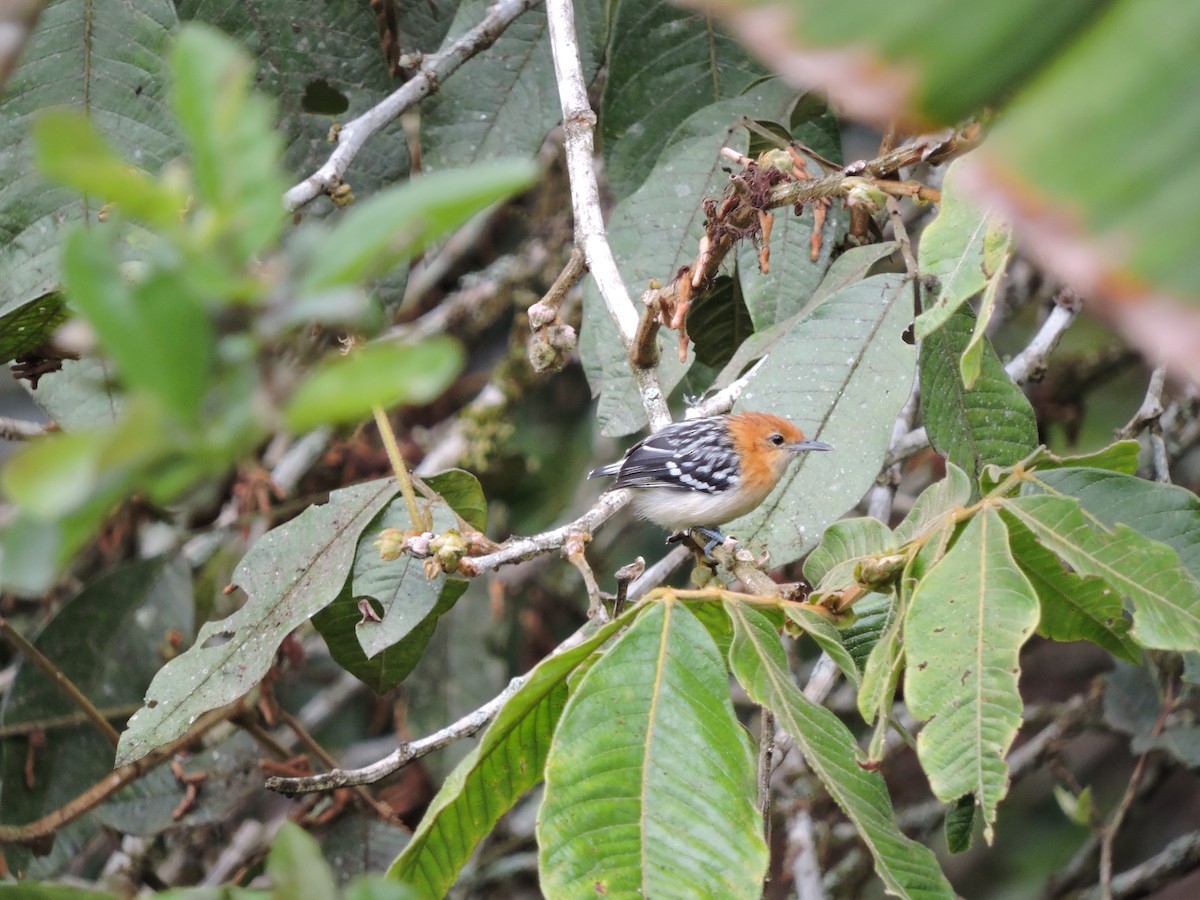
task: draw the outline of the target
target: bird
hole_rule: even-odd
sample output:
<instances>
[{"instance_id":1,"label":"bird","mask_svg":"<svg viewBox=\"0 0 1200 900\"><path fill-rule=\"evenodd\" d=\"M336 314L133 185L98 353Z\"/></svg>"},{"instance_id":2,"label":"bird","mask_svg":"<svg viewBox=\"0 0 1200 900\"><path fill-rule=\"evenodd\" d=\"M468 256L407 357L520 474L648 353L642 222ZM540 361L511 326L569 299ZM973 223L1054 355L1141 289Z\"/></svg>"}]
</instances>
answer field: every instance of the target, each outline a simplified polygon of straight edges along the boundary
<instances>
[{"instance_id":1,"label":"bird","mask_svg":"<svg viewBox=\"0 0 1200 900\"><path fill-rule=\"evenodd\" d=\"M780 416L759 412L745 412L692 419L671 424L637 443L619 460L590 470L588 477L617 476L609 489L632 488L635 513L672 532L696 531L708 538L704 556L725 539L718 527L753 510L763 501L787 471L788 465L800 452L832 450L829 444L807 438L795 424Z\"/></svg>"}]
</instances>

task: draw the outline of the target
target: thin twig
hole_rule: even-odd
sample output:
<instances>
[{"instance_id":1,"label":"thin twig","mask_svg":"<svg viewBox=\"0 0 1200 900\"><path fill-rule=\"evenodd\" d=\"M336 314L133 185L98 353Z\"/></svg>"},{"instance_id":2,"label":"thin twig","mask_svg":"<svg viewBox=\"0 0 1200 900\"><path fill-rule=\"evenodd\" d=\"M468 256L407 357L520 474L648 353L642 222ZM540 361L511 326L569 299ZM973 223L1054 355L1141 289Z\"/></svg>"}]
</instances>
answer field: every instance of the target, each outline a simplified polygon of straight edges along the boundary
<instances>
[{"instance_id":1,"label":"thin twig","mask_svg":"<svg viewBox=\"0 0 1200 900\"><path fill-rule=\"evenodd\" d=\"M1113 845L1124 819L1134 800L1151 751L1147 750L1138 759L1126 789L1117 808L1104 828L1100 838L1100 876L1099 889L1104 900L1112 900L1112 864ZM1173 707L1174 695L1173 685L1168 683L1158 716L1149 734L1151 738L1157 737L1162 730Z\"/></svg>"},{"instance_id":2,"label":"thin twig","mask_svg":"<svg viewBox=\"0 0 1200 900\"><path fill-rule=\"evenodd\" d=\"M1200 831L1193 831L1175 839L1156 855L1121 874L1113 878L1107 895L1098 887L1080 894L1079 900L1100 900L1107 897L1117 900L1121 898L1147 896L1158 889L1179 881L1182 877L1200 866Z\"/></svg>"},{"instance_id":3,"label":"thin twig","mask_svg":"<svg viewBox=\"0 0 1200 900\"><path fill-rule=\"evenodd\" d=\"M241 701L203 714L185 735L155 750L138 760L116 769L91 787L61 807L34 822L19 826L0 825L0 844L20 844L28 846L42 846L60 829L94 808L126 785L141 777L189 745L206 732L241 710Z\"/></svg>"},{"instance_id":4,"label":"thin twig","mask_svg":"<svg viewBox=\"0 0 1200 900\"><path fill-rule=\"evenodd\" d=\"M356 156L368 140L425 97L437 91L443 82L466 61L491 46L520 14L537 5L538 0L496 0L488 8L483 20L443 51L425 57L420 70L415 76L378 104L359 117L341 126L337 135L338 146L325 163L313 174L287 191L283 199L285 209L293 211L340 184Z\"/></svg>"},{"instance_id":5,"label":"thin twig","mask_svg":"<svg viewBox=\"0 0 1200 900\"><path fill-rule=\"evenodd\" d=\"M266 780L265 785L268 789L288 794L330 790L347 786L374 783L402 768L412 761L467 737L474 735L488 725L505 705L528 681L531 672L511 680L504 690L482 706L424 739L404 743L386 758L359 769L333 769L329 772L307 777L289 778L274 776ZM582 627L557 646L548 656L558 655L582 643L588 637Z\"/></svg>"},{"instance_id":6,"label":"thin twig","mask_svg":"<svg viewBox=\"0 0 1200 900\"><path fill-rule=\"evenodd\" d=\"M775 742L775 718L770 709L764 706L760 710L759 752L757 773L758 777L758 807L761 813L763 822L763 832L766 843L770 846L772 829L771 784L772 760Z\"/></svg>"},{"instance_id":7,"label":"thin twig","mask_svg":"<svg viewBox=\"0 0 1200 900\"><path fill-rule=\"evenodd\" d=\"M0 740L30 734L36 731L44 731L77 726L90 720L85 712L78 711L72 713L0 726ZM124 719L141 709L142 703L136 703L117 707L97 709L105 719Z\"/></svg>"},{"instance_id":8,"label":"thin twig","mask_svg":"<svg viewBox=\"0 0 1200 900\"><path fill-rule=\"evenodd\" d=\"M6 618L0 617L0 632L34 665L45 673L51 680L79 709L115 748L119 741L119 734L103 714L57 666L22 635Z\"/></svg>"}]
</instances>

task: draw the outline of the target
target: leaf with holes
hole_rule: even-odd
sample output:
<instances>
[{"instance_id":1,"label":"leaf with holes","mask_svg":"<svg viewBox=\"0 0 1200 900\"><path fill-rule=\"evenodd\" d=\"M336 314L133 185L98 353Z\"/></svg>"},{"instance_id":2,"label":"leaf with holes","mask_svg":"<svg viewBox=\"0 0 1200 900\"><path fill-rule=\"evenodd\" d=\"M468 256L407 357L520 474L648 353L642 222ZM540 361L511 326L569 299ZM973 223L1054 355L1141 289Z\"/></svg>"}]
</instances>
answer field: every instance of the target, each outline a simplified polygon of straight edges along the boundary
<instances>
[{"instance_id":1,"label":"leaf with holes","mask_svg":"<svg viewBox=\"0 0 1200 900\"><path fill-rule=\"evenodd\" d=\"M903 628L906 655L905 696L913 716L928 721L918 737L918 755L936 797L948 803L968 793L974 794L981 807L987 841L991 843L997 806L1009 789L1005 758L1020 725L1022 702L1018 690L1019 650L1038 625L1038 594L1012 558L1007 530L998 512L988 507L973 517L945 556L924 575L913 594Z\"/></svg>"},{"instance_id":2,"label":"leaf with holes","mask_svg":"<svg viewBox=\"0 0 1200 900\"><path fill-rule=\"evenodd\" d=\"M148 690L144 707L130 719L118 747L117 766L140 759L152 750L183 735L201 714L236 700L258 684L273 662L277 648L289 633L336 598L347 580L360 534L398 490L395 479L387 478L332 492L328 504L311 507L295 519L264 534L238 565L233 581L249 595L243 607L224 620L203 625L193 646L159 670Z\"/></svg>"}]
</instances>

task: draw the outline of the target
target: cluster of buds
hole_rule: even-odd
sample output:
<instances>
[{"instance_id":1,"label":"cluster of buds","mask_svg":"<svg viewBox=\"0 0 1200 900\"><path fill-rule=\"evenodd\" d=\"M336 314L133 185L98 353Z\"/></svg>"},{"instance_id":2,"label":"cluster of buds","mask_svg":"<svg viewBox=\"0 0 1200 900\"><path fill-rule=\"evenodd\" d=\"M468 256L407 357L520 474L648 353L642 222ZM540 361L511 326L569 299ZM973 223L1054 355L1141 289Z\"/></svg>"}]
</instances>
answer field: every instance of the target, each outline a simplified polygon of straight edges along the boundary
<instances>
[{"instance_id":1,"label":"cluster of buds","mask_svg":"<svg viewBox=\"0 0 1200 900\"><path fill-rule=\"evenodd\" d=\"M529 359L534 371L539 374L562 369L577 342L577 336L574 328L562 321L557 306L540 301L528 308L528 314L531 333L527 349Z\"/></svg>"},{"instance_id":2,"label":"cluster of buds","mask_svg":"<svg viewBox=\"0 0 1200 900\"><path fill-rule=\"evenodd\" d=\"M404 555L424 560L423 566L426 577L433 579L440 573L457 573L464 557L485 553L494 548L494 544L481 533L472 531L464 534L452 528L441 534L431 532L403 531L396 529L385 529L374 543L383 560L394 560Z\"/></svg>"}]
</instances>

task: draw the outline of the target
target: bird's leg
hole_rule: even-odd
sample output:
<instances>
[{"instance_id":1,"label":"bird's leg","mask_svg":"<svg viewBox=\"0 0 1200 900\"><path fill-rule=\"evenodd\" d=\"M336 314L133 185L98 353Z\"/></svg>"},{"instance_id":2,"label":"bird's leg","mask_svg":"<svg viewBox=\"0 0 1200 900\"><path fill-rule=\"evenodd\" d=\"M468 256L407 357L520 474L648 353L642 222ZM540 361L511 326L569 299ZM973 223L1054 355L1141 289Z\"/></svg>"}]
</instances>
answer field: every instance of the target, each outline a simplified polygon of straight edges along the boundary
<instances>
[{"instance_id":1,"label":"bird's leg","mask_svg":"<svg viewBox=\"0 0 1200 900\"><path fill-rule=\"evenodd\" d=\"M696 526L691 529L694 533L698 534L707 539L706 543L703 546L703 553L706 560L715 561L711 555L712 549L720 544L724 543L726 539L722 532L717 528L712 528L704 526Z\"/></svg>"}]
</instances>

